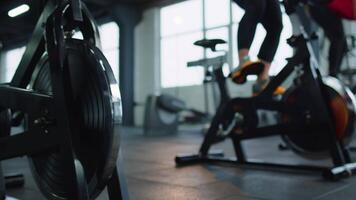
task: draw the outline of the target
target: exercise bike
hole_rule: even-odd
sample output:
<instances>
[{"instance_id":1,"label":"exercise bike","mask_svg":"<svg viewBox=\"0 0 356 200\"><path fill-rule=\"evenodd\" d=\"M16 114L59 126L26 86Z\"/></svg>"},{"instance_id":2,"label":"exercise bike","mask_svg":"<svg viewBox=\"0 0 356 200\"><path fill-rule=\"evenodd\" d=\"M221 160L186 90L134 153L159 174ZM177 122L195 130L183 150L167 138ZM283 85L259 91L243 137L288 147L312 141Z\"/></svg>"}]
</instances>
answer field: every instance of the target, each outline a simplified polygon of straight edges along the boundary
<instances>
[{"instance_id":1,"label":"exercise bike","mask_svg":"<svg viewBox=\"0 0 356 200\"><path fill-rule=\"evenodd\" d=\"M316 37L307 34L301 25L301 35L293 36L287 41L295 50L294 56L288 59L287 65L276 75L259 95L247 98L231 98L226 87L226 79L223 75L221 67L215 68L214 73L218 81L222 100L201 146L198 154L177 156L175 160L177 165L183 165L197 163L221 162L234 164L242 166L259 166L265 168L280 168L321 172L325 178L336 180L350 176L356 172L356 163L352 162L347 148L355 127L355 99L350 90L341 83L338 79L330 77L322 77L310 43ZM289 148L299 155L310 159L331 158L333 162L332 167L269 163L264 161L248 160L241 144L243 140L266 137L275 135L280 135ZM224 158L222 152L209 153L211 146L228 138L232 140L236 158ZM277 123L265 126L260 126L257 113L260 109L278 112L279 119ZM273 94L277 87L286 81L293 73L295 76L293 84L280 99L274 98ZM284 2L287 13L292 14L296 9L300 8L300 4L290 4ZM217 45L212 41L212 45Z\"/></svg>"},{"instance_id":2,"label":"exercise bike","mask_svg":"<svg viewBox=\"0 0 356 200\"><path fill-rule=\"evenodd\" d=\"M117 169L117 162L119 150L119 126L121 122L122 115L120 91L109 64L99 48L98 29L86 6L79 0L48 0L37 23L29 43L13 78L10 83L0 85L0 111L2 120L6 119L11 120L11 113L20 111L24 117L24 133L13 135L0 131L0 160L23 156L28 156L34 179L42 193L49 199L76 199L80 200L95 199L106 186L110 199L124 199L124 185ZM72 38L74 31L80 31L83 36L82 40ZM0 191L0 200L5 197L4 191ZM0 183L4 180L3 174L0 174ZM8 121L2 121L2 124L12 124Z\"/></svg>"}]
</instances>

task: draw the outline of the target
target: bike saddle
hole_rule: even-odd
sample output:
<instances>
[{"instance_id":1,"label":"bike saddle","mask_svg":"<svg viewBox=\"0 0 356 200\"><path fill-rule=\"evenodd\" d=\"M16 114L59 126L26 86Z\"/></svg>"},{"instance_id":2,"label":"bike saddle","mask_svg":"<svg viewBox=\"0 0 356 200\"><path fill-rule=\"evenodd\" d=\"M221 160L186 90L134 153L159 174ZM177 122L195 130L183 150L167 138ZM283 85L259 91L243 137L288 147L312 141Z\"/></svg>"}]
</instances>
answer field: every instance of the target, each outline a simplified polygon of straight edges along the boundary
<instances>
[{"instance_id":1,"label":"bike saddle","mask_svg":"<svg viewBox=\"0 0 356 200\"><path fill-rule=\"evenodd\" d=\"M197 41L193 44L195 45L198 46L205 48L210 48L212 51L216 51L216 45L221 44L226 44L227 42L221 39L203 39L201 40Z\"/></svg>"}]
</instances>

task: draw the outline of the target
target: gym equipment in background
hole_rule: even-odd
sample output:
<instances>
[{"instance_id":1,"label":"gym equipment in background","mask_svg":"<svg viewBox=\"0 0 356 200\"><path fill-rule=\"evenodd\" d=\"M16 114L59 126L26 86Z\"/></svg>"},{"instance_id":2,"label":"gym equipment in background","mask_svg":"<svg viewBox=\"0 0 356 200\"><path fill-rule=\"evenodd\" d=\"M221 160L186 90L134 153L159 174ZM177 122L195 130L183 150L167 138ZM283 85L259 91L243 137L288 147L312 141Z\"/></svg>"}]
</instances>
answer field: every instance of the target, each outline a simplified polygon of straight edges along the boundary
<instances>
[{"instance_id":1,"label":"gym equipment in background","mask_svg":"<svg viewBox=\"0 0 356 200\"><path fill-rule=\"evenodd\" d=\"M217 107L218 109L219 99L219 93L218 95L216 80L214 76L213 69L216 66L223 66L226 62L227 64L227 53L228 52L219 50L219 51L224 53L222 56L217 57L210 59L212 58L206 58L194 61L191 61L187 63L188 68L189 67L203 67L204 71L203 88L204 86L204 98L205 112L207 113L211 113L209 107L210 103L209 98L210 100L209 93L209 86L211 87L213 111L212 113L216 112ZM219 39L204 39L194 42L194 45L199 46L204 48L204 50L210 49L213 52L218 52L217 48L215 47L219 44L226 44L226 41Z\"/></svg>"},{"instance_id":2,"label":"gym equipment in background","mask_svg":"<svg viewBox=\"0 0 356 200\"><path fill-rule=\"evenodd\" d=\"M220 44L226 44L227 42L221 39L203 39L195 42L194 41L194 45L204 48L204 50L210 49L213 53L223 52L223 54L215 57L210 58L206 58L194 61L188 62L188 67L203 67L206 75L207 74L209 75L204 78L209 80L208 82L212 84L212 89L214 104L213 104L216 108L215 113L220 103L224 102L229 100L226 95L221 95L221 89L219 85L219 77L224 74L215 74L215 70L223 67L227 63L227 51L223 50L216 50L216 46ZM257 113L260 116L263 123L270 123L271 121L275 121L275 114L261 110ZM262 70L255 70L252 75L258 75ZM208 99L207 93L205 89L205 100ZM209 102L205 101L205 105L207 106ZM260 65L258 65L254 68L260 68ZM206 84L204 81L205 88L208 88ZM278 95L273 98L279 98ZM204 130L205 134L207 130ZM228 75L231 76L231 74Z\"/></svg>"},{"instance_id":3,"label":"gym equipment in background","mask_svg":"<svg viewBox=\"0 0 356 200\"><path fill-rule=\"evenodd\" d=\"M126 193L122 176L118 170L117 162L119 149L119 126L121 122L122 114L120 91L110 66L108 62L98 47L98 32L96 24L85 5L79 0L66 0L62 1L48 0L37 23L34 31L15 74L10 83L0 85L0 112L22 112L24 117L25 129L23 133L1 137L0 142L0 160L28 155L33 176L42 193L49 199L75 199L82 200L95 199L106 186L110 199L122 199ZM75 31L82 31L83 40L73 39L71 34ZM0 196L5 196L4 191L0 191ZM4 179L0 173L0 182Z\"/></svg>"},{"instance_id":4,"label":"gym equipment in background","mask_svg":"<svg viewBox=\"0 0 356 200\"><path fill-rule=\"evenodd\" d=\"M178 129L178 125L182 123L204 123L209 119L209 115L205 113L199 111L188 107L185 102L173 96L164 94L158 96L156 95L152 95L148 96L145 104L144 127L144 135L156 135L175 134ZM186 116L182 122L181 119L181 113L185 111L189 113L189 117Z\"/></svg>"},{"instance_id":5,"label":"gym equipment in background","mask_svg":"<svg viewBox=\"0 0 356 200\"><path fill-rule=\"evenodd\" d=\"M155 135L174 134L177 132L179 123L179 117L178 113L185 108L185 103L179 99L169 96L163 95L159 96L153 95L148 96L145 104L144 127L144 135Z\"/></svg>"},{"instance_id":6,"label":"gym equipment in background","mask_svg":"<svg viewBox=\"0 0 356 200\"><path fill-rule=\"evenodd\" d=\"M212 88L213 104L217 109L219 99L216 89L216 81L217 81L213 72L214 67L222 67L227 61L226 51L225 55L213 58L202 59L186 63L188 67L204 67L204 78L203 82L204 90L204 97L205 113L187 107L185 102L175 97L168 95L159 95L161 96L152 95L148 96L146 101L144 123L144 131L145 135L160 135L176 133L178 129L178 125L180 124L180 113L183 111L187 111L191 113L190 117L186 117L185 122L205 123L210 123L211 119L209 115L209 107L208 84L211 84ZM227 43L223 40L219 39L208 40L204 39L195 42L194 45L203 47L205 49L210 49L214 52L216 52L216 45ZM203 128L202 132L206 134L206 128Z\"/></svg>"},{"instance_id":7,"label":"gym equipment in background","mask_svg":"<svg viewBox=\"0 0 356 200\"><path fill-rule=\"evenodd\" d=\"M287 43L296 49L293 57L288 59L288 64L271 81L259 95L248 98L230 98L227 93L225 82L221 67L214 69L221 92L221 98L229 100L221 102L202 144L198 154L175 157L177 165L207 162L224 162L238 165L257 166L268 168L278 168L308 170L322 172L325 178L336 180L348 177L356 172L356 163L352 162L347 148L355 128L355 98L349 89L342 84L338 79L330 77L322 78L311 46L311 42L314 38L306 34L301 25L301 35L291 37ZM265 137L279 134L291 150L296 153L309 159L330 158L333 163L333 167L323 166L312 166L271 163L247 159L244 149L241 143L244 140ZM211 146L228 138L232 140L237 159L224 159L221 153L214 154L209 152ZM275 111L279 113L280 119L278 123L266 126L260 126L257 111L260 109ZM281 99L272 98L276 88L282 84L295 71L294 84L287 90ZM292 5L284 2L286 10L289 15L296 9L302 9L299 4Z\"/></svg>"}]
</instances>

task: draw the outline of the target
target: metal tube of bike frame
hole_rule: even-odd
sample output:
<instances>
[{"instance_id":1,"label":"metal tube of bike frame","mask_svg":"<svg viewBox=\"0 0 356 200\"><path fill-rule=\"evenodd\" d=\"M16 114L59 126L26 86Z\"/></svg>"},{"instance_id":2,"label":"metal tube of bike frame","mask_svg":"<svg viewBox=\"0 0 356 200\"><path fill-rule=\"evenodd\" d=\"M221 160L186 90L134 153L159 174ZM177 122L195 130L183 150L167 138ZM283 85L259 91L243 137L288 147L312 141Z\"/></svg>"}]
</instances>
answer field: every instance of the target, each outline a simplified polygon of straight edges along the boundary
<instances>
[{"instance_id":1,"label":"metal tube of bike frame","mask_svg":"<svg viewBox=\"0 0 356 200\"><path fill-rule=\"evenodd\" d=\"M226 79L223 73L222 66L219 66L221 67L215 69L213 72L219 89L220 97L220 102L224 102L224 103L230 100L230 95L227 88L226 83Z\"/></svg>"},{"instance_id":2,"label":"metal tube of bike frame","mask_svg":"<svg viewBox=\"0 0 356 200\"><path fill-rule=\"evenodd\" d=\"M9 86L0 86L0 96L6 98L0 98L0 107L6 108L10 108L16 110L20 110L26 113L37 115L42 115L46 110L46 114L50 114L53 106L53 99L50 95L39 94L33 91L28 90Z\"/></svg>"},{"instance_id":3,"label":"metal tube of bike frame","mask_svg":"<svg viewBox=\"0 0 356 200\"><path fill-rule=\"evenodd\" d=\"M38 61L41 57L45 50L45 43L44 39L45 25L49 16L52 14L57 7L57 2L54 0L48 0L46 5L36 25L33 33L29 43L27 44L25 52L23 56L12 80L10 84L17 87L26 88L31 79L31 77ZM98 31L97 27L93 19L85 5L84 4L80 6L84 11L85 15L84 22L89 23L92 28L91 30L87 29L82 30L84 37L88 38L89 37L93 39L93 42L100 46Z\"/></svg>"},{"instance_id":4,"label":"metal tube of bike frame","mask_svg":"<svg viewBox=\"0 0 356 200\"><path fill-rule=\"evenodd\" d=\"M49 0L46 5L35 27L35 31L34 31L30 40L27 46L23 57L22 58L13 78L10 84L13 86L24 88L27 86L31 78L33 70L34 70L38 61L41 57L45 49L44 35L44 30L46 21L49 15L53 12L56 7L53 0Z\"/></svg>"},{"instance_id":5,"label":"metal tube of bike frame","mask_svg":"<svg viewBox=\"0 0 356 200\"><path fill-rule=\"evenodd\" d=\"M71 0L70 2L71 8L72 6L73 19L77 21L83 21L83 17L81 5L81 1L77 0Z\"/></svg>"},{"instance_id":6,"label":"metal tube of bike frame","mask_svg":"<svg viewBox=\"0 0 356 200\"><path fill-rule=\"evenodd\" d=\"M61 137L57 137L58 133L40 133L40 131L32 130L34 131L29 131L19 134L12 136L4 137L0 139L0 160L2 160L20 156L27 155L31 155L36 153L43 152L47 149L52 148L60 144L62 140Z\"/></svg>"},{"instance_id":7,"label":"metal tube of bike frame","mask_svg":"<svg viewBox=\"0 0 356 200\"><path fill-rule=\"evenodd\" d=\"M301 64L310 57L308 50L305 44L301 41L300 40L297 44L296 51L294 56L288 59L288 63L287 64L271 81L267 86L266 89L261 92L257 97L257 98L261 97L262 98L268 97L272 97L273 94L278 86L280 86L290 75L295 69L295 67Z\"/></svg>"}]
</instances>

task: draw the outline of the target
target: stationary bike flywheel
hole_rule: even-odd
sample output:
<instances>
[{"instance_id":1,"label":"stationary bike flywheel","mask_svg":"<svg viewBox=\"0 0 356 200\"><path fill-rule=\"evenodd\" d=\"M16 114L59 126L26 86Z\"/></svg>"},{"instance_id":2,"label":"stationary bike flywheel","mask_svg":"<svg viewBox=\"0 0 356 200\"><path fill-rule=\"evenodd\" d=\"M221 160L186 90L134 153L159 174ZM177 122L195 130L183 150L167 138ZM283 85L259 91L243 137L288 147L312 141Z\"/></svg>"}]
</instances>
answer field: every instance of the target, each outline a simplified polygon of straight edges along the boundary
<instances>
[{"instance_id":1,"label":"stationary bike flywheel","mask_svg":"<svg viewBox=\"0 0 356 200\"><path fill-rule=\"evenodd\" d=\"M347 88L338 80L332 77L324 78L324 90L327 92L329 109L332 113L332 119L334 123L335 131L337 140L342 141L344 145L348 145L355 130L355 98L351 91ZM305 132L299 134L287 135L282 136L283 139L292 150L304 157L313 159L320 158L325 158L330 155L328 149L329 149L330 141L328 135L328 127L324 127L314 128L316 127L305 130ZM305 93L306 89L302 87L298 87L287 92L284 98L285 102L291 106L298 106L298 113L291 114L284 113L282 116L282 121L287 123L290 122L296 122L309 121L311 124L318 121L317 117L315 117L315 113L313 113L313 109L307 94Z\"/></svg>"},{"instance_id":2,"label":"stationary bike flywheel","mask_svg":"<svg viewBox=\"0 0 356 200\"><path fill-rule=\"evenodd\" d=\"M74 113L78 129L76 132L72 133L72 137L75 155L80 161L84 169L90 197L92 199L99 195L106 185L116 167L119 145L119 133L117 129L122 117L121 102L118 86L114 77L110 66L100 50L84 41L71 39L66 41L66 56L70 77L65 78L70 82L74 91L68 91L73 97L75 110L70 113ZM63 199L75 199L70 187L73 185L70 181L74 174L68 168L70 160L61 147L44 152L29 157L32 172L39 187L47 198L56 200ZM31 81L30 87L37 92L52 95L52 87L49 60L47 55L44 54L38 64ZM47 131L49 135L53 128L49 127ZM29 123L34 119L28 119ZM31 124L27 126L31 129Z\"/></svg>"}]
</instances>

